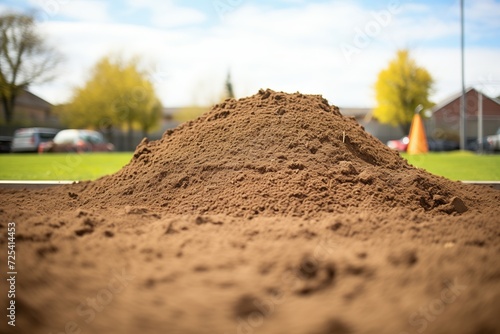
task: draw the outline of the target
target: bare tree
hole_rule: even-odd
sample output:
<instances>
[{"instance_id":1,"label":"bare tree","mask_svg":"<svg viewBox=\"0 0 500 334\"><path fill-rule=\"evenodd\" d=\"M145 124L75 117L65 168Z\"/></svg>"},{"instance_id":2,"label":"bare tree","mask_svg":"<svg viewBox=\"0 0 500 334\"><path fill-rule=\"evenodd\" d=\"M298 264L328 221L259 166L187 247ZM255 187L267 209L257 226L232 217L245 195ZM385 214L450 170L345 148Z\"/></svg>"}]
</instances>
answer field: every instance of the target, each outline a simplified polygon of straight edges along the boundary
<instances>
[{"instance_id":1,"label":"bare tree","mask_svg":"<svg viewBox=\"0 0 500 334\"><path fill-rule=\"evenodd\" d=\"M4 111L5 120L8 125L13 119L15 101L20 92L31 84L47 81L53 78L53 71L58 63L61 59L60 55L53 49L48 46L42 36L36 32L36 26L34 17L30 15L18 14L4 14L0 16L0 98Z\"/></svg>"}]
</instances>

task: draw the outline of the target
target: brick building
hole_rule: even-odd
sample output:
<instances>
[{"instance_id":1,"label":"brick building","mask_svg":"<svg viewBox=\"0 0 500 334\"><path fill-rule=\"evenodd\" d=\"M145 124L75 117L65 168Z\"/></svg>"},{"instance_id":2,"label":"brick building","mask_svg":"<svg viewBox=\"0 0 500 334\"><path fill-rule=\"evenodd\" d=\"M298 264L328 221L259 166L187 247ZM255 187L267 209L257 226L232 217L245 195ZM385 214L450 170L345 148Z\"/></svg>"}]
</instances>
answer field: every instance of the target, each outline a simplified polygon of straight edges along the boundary
<instances>
[{"instance_id":1,"label":"brick building","mask_svg":"<svg viewBox=\"0 0 500 334\"><path fill-rule=\"evenodd\" d=\"M478 138L478 128L479 112L482 107L483 120L482 124L483 128L483 136L495 134L500 125L500 100L488 96L473 88L466 89L466 121L465 125L466 131L466 137L469 141ZM432 108L432 117L426 121L426 128L428 136L459 141L460 111L460 98L462 94L460 92L443 101Z\"/></svg>"},{"instance_id":2,"label":"brick building","mask_svg":"<svg viewBox=\"0 0 500 334\"><path fill-rule=\"evenodd\" d=\"M22 90L16 99L15 104L12 125L25 126L60 126L58 119L53 115L52 111L53 105L41 98L26 90ZM3 106L0 103L0 114L2 118L2 123L5 123Z\"/></svg>"}]
</instances>

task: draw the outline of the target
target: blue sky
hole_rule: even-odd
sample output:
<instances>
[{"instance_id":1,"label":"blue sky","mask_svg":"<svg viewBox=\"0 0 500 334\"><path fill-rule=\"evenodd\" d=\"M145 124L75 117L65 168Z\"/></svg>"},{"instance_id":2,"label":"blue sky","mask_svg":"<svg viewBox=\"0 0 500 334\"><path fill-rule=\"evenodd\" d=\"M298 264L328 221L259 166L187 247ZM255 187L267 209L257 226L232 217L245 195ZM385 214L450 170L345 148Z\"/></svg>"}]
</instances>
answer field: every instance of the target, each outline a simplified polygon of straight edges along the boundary
<instances>
[{"instance_id":1,"label":"blue sky","mask_svg":"<svg viewBox=\"0 0 500 334\"><path fill-rule=\"evenodd\" d=\"M58 76L53 82L32 86L32 91L53 103L64 103L71 97L72 89L84 83L92 66L99 58L110 54L139 55L149 67L159 96L166 107L213 103L221 96L226 74L230 69L237 98L253 94L260 88L317 94L322 94L332 104L348 107L370 107L375 105L373 87L378 72L384 68L399 48L409 48L418 64L428 69L436 80L432 98L437 102L460 90L460 31L459 0L426 1L401 1L255 0L123 0L119 1L91 0L0 0L0 12L35 10L40 20L40 29L50 42L60 50L66 60L58 70ZM466 24L466 83L492 96L500 96L500 0L465 0Z\"/></svg>"}]
</instances>

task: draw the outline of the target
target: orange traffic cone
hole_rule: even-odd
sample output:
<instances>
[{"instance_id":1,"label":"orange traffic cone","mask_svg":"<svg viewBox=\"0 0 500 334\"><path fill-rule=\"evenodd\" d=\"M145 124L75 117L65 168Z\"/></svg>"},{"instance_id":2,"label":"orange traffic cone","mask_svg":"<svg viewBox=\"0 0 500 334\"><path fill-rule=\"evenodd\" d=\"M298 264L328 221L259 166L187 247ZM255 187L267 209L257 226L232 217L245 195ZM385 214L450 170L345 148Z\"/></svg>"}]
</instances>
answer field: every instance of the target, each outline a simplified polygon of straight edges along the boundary
<instances>
[{"instance_id":1,"label":"orange traffic cone","mask_svg":"<svg viewBox=\"0 0 500 334\"><path fill-rule=\"evenodd\" d=\"M407 149L407 154L419 154L428 152L428 145L425 132L424 126L420 114L415 114L411 125L409 137L409 143Z\"/></svg>"}]
</instances>

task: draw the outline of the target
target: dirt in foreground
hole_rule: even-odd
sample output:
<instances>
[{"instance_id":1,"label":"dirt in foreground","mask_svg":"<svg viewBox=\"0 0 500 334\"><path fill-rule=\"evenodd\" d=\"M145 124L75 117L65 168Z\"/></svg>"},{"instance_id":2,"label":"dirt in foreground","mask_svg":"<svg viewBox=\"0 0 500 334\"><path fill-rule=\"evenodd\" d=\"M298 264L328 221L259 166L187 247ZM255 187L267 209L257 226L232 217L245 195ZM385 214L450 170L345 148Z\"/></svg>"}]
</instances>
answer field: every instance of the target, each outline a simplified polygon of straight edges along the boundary
<instances>
[{"instance_id":1,"label":"dirt in foreground","mask_svg":"<svg viewBox=\"0 0 500 334\"><path fill-rule=\"evenodd\" d=\"M321 96L280 93L262 89L256 95L238 100L227 100L200 118L165 133L160 141L140 143L131 162L116 174L91 182L35 191L0 190L0 231L5 237L8 222L16 222L17 243L16 328L7 326L5 318L0 325L0 332L27 333L428 333L500 333L500 191L449 181L413 167L366 132L353 120L344 117ZM2 284L2 309L7 308L7 288ZM2 238L2 253L7 253L6 241Z\"/></svg>"}]
</instances>

